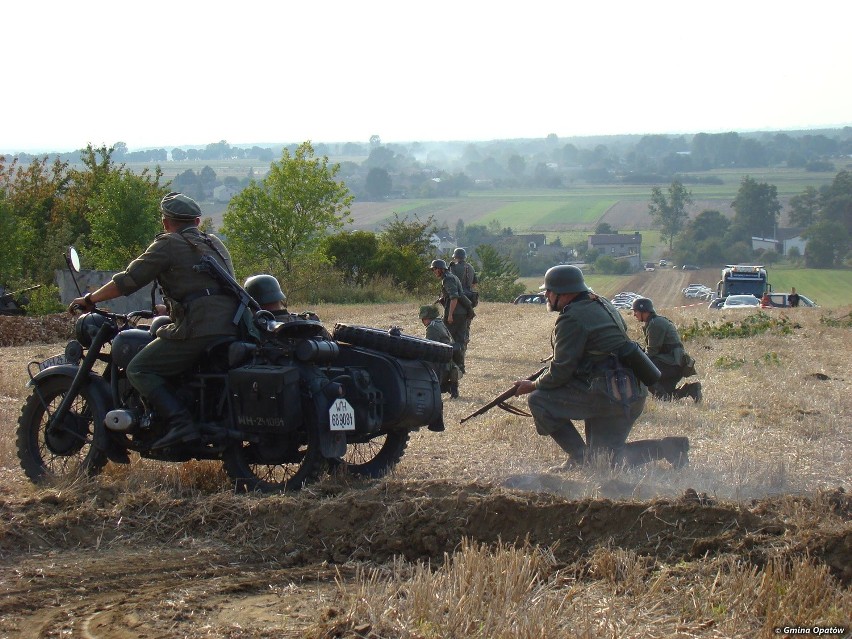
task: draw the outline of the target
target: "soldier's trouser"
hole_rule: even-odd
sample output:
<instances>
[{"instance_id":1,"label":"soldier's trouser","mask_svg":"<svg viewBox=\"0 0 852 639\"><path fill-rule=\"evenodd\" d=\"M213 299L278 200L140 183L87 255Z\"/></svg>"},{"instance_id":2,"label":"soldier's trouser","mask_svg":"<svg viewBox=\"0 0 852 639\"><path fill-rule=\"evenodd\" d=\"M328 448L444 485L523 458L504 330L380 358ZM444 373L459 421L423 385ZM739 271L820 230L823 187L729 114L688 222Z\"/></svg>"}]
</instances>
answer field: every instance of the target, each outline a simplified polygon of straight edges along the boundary
<instances>
[{"instance_id":1,"label":"soldier's trouser","mask_svg":"<svg viewBox=\"0 0 852 639\"><path fill-rule=\"evenodd\" d=\"M447 327L452 337L455 344L453 359L462 374L466 373L465 366L465 357L468 341L469 343L469 334L470 320L466 315L454 314L452 323L447 323Z\"/></svg>"},{"instance_id":2,"label":"soldier's trouser","mask_svg":"<svg viewBox=\"0 0 852 639\"><path fill-rule=\"evenodd\" d=\"M179 374L189 369L210 344L223 338L225 336L206 336L186 339L166 339L156 338L133 357L127 369L127 377L131 384L142 396L147 398L154 389L165 384L168 378Z\"/></svg>"},{"instance_id":3,"label":"soldier's trouser","mask_svg":"<svg viewBox=\"0 0 852 639\"><path fill-rule=\"evenodd\" d=\"M537 432L542 435L551 435L557 433L559 438L582 442L582 437L570 421L582 419L585 423L586 445L589 449L611 452L624 446L633 424L642 412L645 401L644 396L631 403L626 417L622 405L613 403L603 394L589 391L587 387L570 384L556 389L533 391L529 396L528 403L530 411L534 418Z\"/></svg>"},{"instance_id":4,"label":"soldier's trouser","mask_svg":"<svg viewBox=\"0 0 852 639\"><path fill-rule=\"evenodd\" d=\"M662 374L661 379L648 390L658 399L668 400L689 395L687 394L681 395L677 393L676 388L678 383L683 379L682 374L682 367L669 364L664 364L656 361L654 362Z\"/></svg>"}]
</instances>

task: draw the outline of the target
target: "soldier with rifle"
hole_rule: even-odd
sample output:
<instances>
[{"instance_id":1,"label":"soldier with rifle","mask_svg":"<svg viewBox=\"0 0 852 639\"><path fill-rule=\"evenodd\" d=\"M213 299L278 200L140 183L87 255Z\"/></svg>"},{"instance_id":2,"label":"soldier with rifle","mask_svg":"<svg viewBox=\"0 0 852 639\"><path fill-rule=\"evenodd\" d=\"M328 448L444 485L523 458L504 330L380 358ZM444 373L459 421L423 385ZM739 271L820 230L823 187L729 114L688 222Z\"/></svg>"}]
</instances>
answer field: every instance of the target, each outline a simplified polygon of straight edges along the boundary
<instances>
[{"instance_id":1,"label":"soldier with rifle","mask_svg":"<svg viewBox=\"0 0 852 639\"><path fill-rule=\"evenodd\" d=\"M200 434L188 410L168 383L168 378L188 369L210 344L224 337L237 335L239 320L247 302L238 299L207 271L196 268L205 257L213 260L232 277L234 272L228 250L217 237L203 233L198 227L201 220L201 209L194 200L180 193L172 192L163 197L160 204L164 232L157 235L152 244L109 282L95 291L73 300L68 308L70 312L80 309L91 311L98 303L133 293L156 279L163 290L172 322L160 327L156 333L157 337L143 348L131 361L127 369L128 380L171 428L167 434L152 445L154 449L200 439Z\"/></svg>"},{"instance_id":2,"label":"soldier with rifle","mask_svg":"<svg viewBox=\"0 0 852 639\"><path fill-rule=\"evenodd\" d=\"M441 282L441 297L436 301L444 307L443 319L455 343L453 359L462 374L466 373L465 364L465 356L470 335L470 324L475 315L471 302L464 293L461 283L458 277L451 272L446 262L442 259L435 259L431 263L429 268Z\"/></svg>"},{"instance_id":3,"label":"soldier with rifle","mask_svg":"<svg viewBox=\"0 0 852 639\"><path fill-rule=\"evenodd\" d=\"M551 338L553 354L550 364L529 378L515 381L513 388L501 395L503 404L512 395L529 395L528 406L539 434L550 436L569 457L562 469L586 462L594 454L608 455L614 465L632 466L664 458L677 468L687 462L688 440L684 437L668 437L658 440L626 441L634 423L643 411L648 390L637 379L633 371L623 365L617 354L623 352L625 346L633 344L627 334L626 324L616 309L606 300L596 295L586 286L581 269L571 265L558 265L547 270L542 288L546 294L548 310L559 313ZM585 421L585 441L573 424L573 418Z\"/></svg>"}]
</instances>

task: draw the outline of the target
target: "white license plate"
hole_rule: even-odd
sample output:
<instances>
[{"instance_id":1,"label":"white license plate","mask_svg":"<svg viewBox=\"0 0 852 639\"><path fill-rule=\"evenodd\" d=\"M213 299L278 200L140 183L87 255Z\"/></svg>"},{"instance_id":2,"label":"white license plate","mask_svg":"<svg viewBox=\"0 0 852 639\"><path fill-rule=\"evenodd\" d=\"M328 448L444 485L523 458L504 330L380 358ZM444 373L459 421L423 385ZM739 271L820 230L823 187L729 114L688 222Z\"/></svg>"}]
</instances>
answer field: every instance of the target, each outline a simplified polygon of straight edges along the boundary
<instances>
[{"instance_id":1,"label":"white license plate","mask_svg":"<svg viewBox=\"0 0 852 639\"><path fill-rule=\"evenodd\" d=\"M54 366L66 364L70 364L75 363L69 361L64 354L60 354L53 357L47 359L39 363L38 367L40 371L44 370L49 367Z\"/></svg>"},{"instance_id":2,"label":"white license plate","mask_svg":"<svg viewBox=\"0 0 852 639\"><path fill-rule=\"evenodd\" d=\"M347 400L341 398L336 400L329 410L329 416L330 430L335 431L348 431L355 430L355 412L353 408Z\"/></svg>"}]
</instances>

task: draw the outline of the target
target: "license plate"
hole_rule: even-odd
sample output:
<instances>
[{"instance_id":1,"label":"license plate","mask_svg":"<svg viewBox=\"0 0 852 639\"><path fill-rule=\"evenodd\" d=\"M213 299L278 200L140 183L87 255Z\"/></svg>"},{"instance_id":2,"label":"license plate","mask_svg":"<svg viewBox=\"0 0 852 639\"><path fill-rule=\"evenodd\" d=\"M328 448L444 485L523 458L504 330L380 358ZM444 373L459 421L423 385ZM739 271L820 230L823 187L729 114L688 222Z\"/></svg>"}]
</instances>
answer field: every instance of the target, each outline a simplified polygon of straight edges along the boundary
<instances>
[{"instance_id":1,"label":"license plate","mask_svg":"<svg viewBox=\"0 0 852 639\"><path fill-rule=\"evenodd\" d=\"M66 364L70 364L75 363L69 361L64 354L60 354L46 359L38 364L39 371L45 370L47 368L54 366Z\"/></svg>"},{"instance_id":2,"label":"license plate","mask_svg":"<svg viewBox=\"0 0 852 639\"><path fill-rule=\"evenodd\" d=\"M346 400L341 398L336 400L329 410L329 416L330 430L335 431L348 431L355 430L355 412L350 403Z\"/></svg>"}]
</instances>

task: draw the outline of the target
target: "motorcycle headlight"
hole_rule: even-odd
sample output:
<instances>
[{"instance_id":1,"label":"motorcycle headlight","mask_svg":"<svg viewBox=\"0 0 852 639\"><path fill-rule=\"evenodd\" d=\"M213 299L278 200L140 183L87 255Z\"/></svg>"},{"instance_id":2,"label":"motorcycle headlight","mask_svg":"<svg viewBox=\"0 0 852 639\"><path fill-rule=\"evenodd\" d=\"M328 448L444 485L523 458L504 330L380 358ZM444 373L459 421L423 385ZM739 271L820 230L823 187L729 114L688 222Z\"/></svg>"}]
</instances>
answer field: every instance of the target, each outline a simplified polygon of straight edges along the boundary
<instances>
[{"instance_id":1,"label":"motorcycle headlight","mask_svg":"<svg viewBox=\"0 0 852 639\"><path fill-rule=\"evenodd\" d=\"M87 313L79 316L76 321L75 326L75 336L78 342L85 348L90 347L101 326L105 323L106 319L101 315L94 313Z\"/></svg>"}]
</instances>

